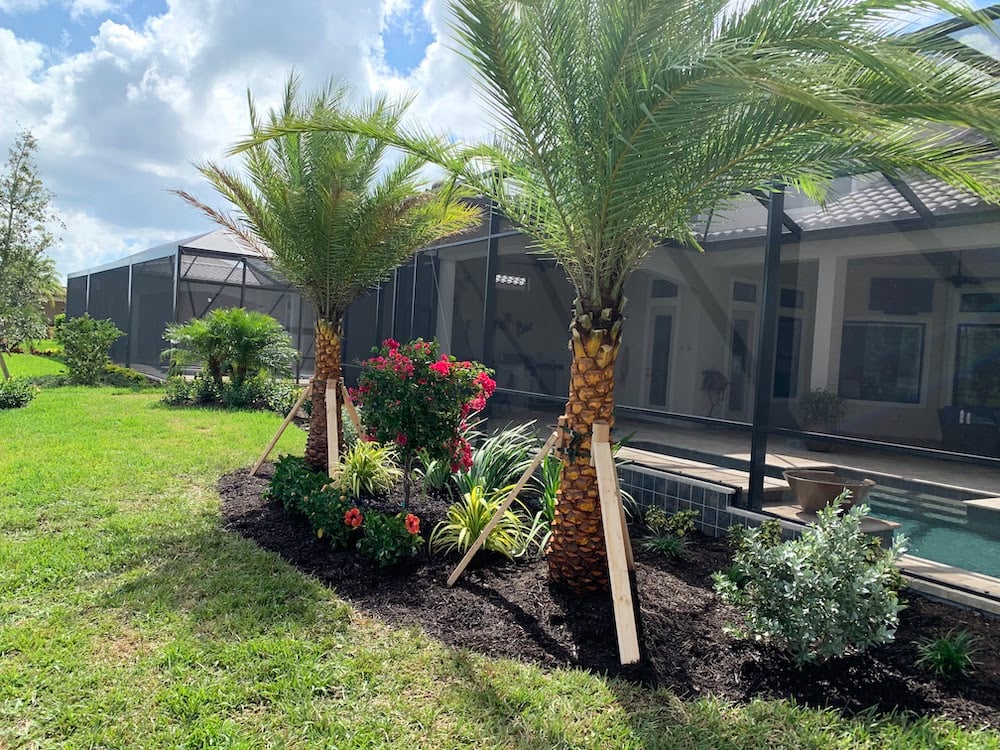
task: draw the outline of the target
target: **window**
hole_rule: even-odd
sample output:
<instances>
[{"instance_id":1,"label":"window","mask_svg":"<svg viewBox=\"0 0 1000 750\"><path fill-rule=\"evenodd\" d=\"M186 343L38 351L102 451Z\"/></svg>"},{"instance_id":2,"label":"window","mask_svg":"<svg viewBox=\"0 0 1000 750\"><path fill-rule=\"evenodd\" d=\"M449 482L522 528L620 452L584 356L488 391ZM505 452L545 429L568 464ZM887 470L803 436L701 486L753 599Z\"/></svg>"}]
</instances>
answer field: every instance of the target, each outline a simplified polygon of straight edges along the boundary
<instances>
[{"instance_id":1,"label":"window","mask_svg":"<svg viewBox=\"0 0 1000 750\"><path fill-rule=\"evenodd\" d=\"M790 398L798 395L799 366L802 332L802 319L786 316L780 316L778 320L773 397L778 398Z\"/></svg>"},{"instance_id":2,"label":"window","mask_svg":"<svg viewBox=\"0 0 1000 750\"><path fill-rule=\"evenodd\" d=\"M1000 407L1000 325L977 325L958 325L956 368L953 399L954 405L992 407Z\"/></svg>"},{"instance_id":3,"label":"window","mask_svg":"<svg viewBox=\"0 0 1000 750\"><path fill-rule=\"evenodd\" d=\"M678 288L676 284L664 279L654 279L652 283L651 294L651 298L676 298L678 295Z\"/></svg>"},{"instance_id":4,"label":"window","mask_svg":"<svg viewBox=\"0 0 1000 750\"><path fill-rule=\"evenodd\" d=\"M924 324L909 324L844 322L842 342L839 383L839 395L844 398L897 403L919 403L920 395L924 331Z\"/></svg>"},{"instance_id":5,"label":"window","mask_svg":"<svg viewBox=\"0 0 1000 750\"><path fill-rule=\"evenodd\" d=\"M755 284L745 282L735 281L733 284L733 293L732 297L733 301L752 303L756 303L757 292L757 288Z\"/></svg>"}]
</instances>

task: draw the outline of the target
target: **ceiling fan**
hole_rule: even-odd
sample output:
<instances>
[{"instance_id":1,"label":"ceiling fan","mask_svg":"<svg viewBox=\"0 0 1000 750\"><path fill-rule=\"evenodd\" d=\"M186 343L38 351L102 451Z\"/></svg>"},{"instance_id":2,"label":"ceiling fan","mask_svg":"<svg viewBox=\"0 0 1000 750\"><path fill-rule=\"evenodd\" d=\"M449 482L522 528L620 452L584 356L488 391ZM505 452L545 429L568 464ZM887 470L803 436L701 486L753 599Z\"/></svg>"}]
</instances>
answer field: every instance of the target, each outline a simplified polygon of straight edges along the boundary
<instances>
[{"instance_id":1,"label":"ceiling fan","mask_svg":"<svg viewBox=\"0 0 1000 750\"><path fill-rule=\"evenodd\" d=\"M979 286L983 284L983 280L978 277L966 274L962 272L962 251L958 252L958 266L957 271L949 276L944 277L945 280L950 282L955 288L960 288L967 285Z\"/></svg>"}]
</instances>

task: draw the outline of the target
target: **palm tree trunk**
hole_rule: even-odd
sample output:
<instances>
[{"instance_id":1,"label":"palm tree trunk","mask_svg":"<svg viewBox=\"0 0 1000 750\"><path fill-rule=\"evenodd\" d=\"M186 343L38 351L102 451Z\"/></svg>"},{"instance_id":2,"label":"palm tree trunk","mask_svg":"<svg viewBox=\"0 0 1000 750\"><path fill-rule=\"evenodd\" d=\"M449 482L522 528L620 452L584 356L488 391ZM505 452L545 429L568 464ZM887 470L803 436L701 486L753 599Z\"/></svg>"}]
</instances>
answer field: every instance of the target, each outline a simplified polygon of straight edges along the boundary
<instances>
[{"instance_id":1,"label":"palm tree trunk","mask_svg":"<svg viewBox=\"0 0 1000 750\"><path fill-rule=\"evenodd\" d=\"M594 421L613 423L614 395L614 370L621 337L621 304L595 315L578 313L571 324L573 358L572 362L569 399L566 410L567 427L572 437L565 454L547 558L551 578L578 593L605 591L609 585L604 536L596 470L591 464L591 435Z\"/></svg>"},{"instance_id":2,"label":"palm tree trunk","mask_svg":"<svg viewBox=\"0 0 1000 750\"><path fill-rule=\"evenodd\" d=\"M342 320L318 319L315 326L315 344L316 360L311 403L312 403L308 437L305 452L305 457L308 463L318 470L328 471L327 415L325 398L327 379L341 379L341 354ZM343 448L343 427L338 419L338 445Z\"/></svg>"}]
</instances>

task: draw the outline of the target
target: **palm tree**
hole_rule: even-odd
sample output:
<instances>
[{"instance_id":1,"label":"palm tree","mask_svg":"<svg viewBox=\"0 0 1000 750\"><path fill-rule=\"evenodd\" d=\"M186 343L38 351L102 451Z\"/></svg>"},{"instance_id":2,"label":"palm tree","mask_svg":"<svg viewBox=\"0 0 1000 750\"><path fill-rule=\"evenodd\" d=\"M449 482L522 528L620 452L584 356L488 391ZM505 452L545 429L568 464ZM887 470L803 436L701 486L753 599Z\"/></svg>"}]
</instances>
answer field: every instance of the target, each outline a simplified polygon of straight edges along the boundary
<instances>
[{"instance_id":1,"label":"palm tree","mask_svg":"<svg viewBox=\"0 0 1000 750\"><path fill-rule=\"evenodd\" d=\"M550 575L578 592L606 589L607 569L595 470L588 464L593 422L613 422L615 363L623 335L625 283L661 237L698 248L689 223L696 216L732 206L741 191L789 186L822 201L825 186L839 174L879 171L896 176L923 172L1000 203L1000 168L995 154L1000 126L1000 85L994 74L998 64L933 31L913 32L913 19L934 10L985 25L986 19L941 0L590 0L454 0L454 30L498 128L494 144L467 148L426 147L426 138L405 139L346 118L304 121L262 135L344 128L382 138L453 167L465 160L464 176L563 266L577 294L571 324L573 354L567 420L578 441L574 457L566 458L548 555Z\"/></svg>"},{"instance_id":2,"label":"palm tree","mask_svg":"<svg viewBox=\"0 0 1000 750\"><path fill-rule=\"evenodd\" d=\"M478 222L478 210L458 200L458 190L421 191L418 173L426 163L419 156L405 155L393 164L387 164L386 142L342 132L314 132L288 135L259 143L243 153L243 175L212 162L199 165L199 170L236 210L235 216L216 210L181 190L177 193L261 254L312 303L316 316L315 336L316 366L306 458L314 467L326 469L328 452L325 398L326 381L341 378L342 321L349 304L382 279L414 251ZM346 86L331 84L301 104L296 103L298 83L293 75L286 85L281 110L270 112L266 127L273 128L298 119L348 115L381 130L393 132L409 105L380 98L349 108L350 91ZM248 93L251 133L258 136L266 128L258 116L252 97Z\"/></svg>"},{"instance_id":3,"label":"palm tree","mask_svg":"<svg viewBox=\"0 0 1000 750\"><path fill-rule=\"evenodd\" d=\"M229 376L234 386L241 386L248 378L261 373L287 373L298 355L290 335L276 319L262 312L237 307L212 310L204 318L168 325L164 337L174 345L163 352L163 357L169 357L172 365L201 364L221 390L225 374Z\"/></svg>"}]
</instances>

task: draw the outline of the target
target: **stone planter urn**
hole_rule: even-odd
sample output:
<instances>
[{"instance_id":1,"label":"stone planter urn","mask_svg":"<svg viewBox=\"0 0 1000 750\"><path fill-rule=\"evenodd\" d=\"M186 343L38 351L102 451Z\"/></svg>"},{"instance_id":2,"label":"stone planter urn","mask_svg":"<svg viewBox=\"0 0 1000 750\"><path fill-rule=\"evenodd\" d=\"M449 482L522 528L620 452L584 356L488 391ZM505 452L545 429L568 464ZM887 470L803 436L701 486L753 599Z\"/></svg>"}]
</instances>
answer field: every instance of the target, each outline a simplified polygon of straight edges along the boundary
<instances>
[{"instance_id":1,"label":"stone planter urn","mask_svg":"<svg viewBox=\"0 0 1000 750\"><path fill-rule=\"evenodd\" d=\"M799 469L791 469L783 472L783 476L788 483L796 501L805 512L814 513L829 505L846 489L852 494L841 506L845 510L856 504L864 502L870 489L877 484L872 479L854 480L836 476L835 471Z\"/></svg>"}]
</instances>

